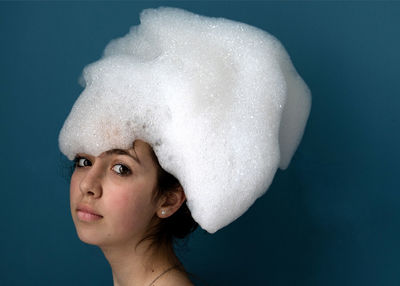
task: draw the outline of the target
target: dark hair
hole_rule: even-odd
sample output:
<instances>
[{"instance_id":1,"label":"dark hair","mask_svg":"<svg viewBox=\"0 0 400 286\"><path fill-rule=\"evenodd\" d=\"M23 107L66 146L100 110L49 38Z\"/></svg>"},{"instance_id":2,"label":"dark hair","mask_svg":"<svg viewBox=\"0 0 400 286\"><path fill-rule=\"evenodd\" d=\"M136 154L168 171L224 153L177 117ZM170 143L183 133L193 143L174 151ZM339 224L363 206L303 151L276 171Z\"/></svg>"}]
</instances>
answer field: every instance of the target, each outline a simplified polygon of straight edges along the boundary
<instances>
[{"instance_id":1,"label":"dark hair","mask_svg":"<svg viewBox=\"0 0 400 286\"><path fill-rule=\"evenodd\" d=\"M157 250L164 247L174 257L173 250L178 238L182 239L186 237L195 230L198 226L197 222L195 222L185 201L177 211L169 217L159 220L159 222L150 229L147 234L139 243L146 240L151 240L149 248L153 247ZM153 196L153 200L156 201L164 195L168 195L168 192L173 192L182 187L179 181L174 176L163 169L159 163L158 159L152 148L151 151L151 155L157 166L157 186L154 191Z\"/></svg>"}]
</instances>

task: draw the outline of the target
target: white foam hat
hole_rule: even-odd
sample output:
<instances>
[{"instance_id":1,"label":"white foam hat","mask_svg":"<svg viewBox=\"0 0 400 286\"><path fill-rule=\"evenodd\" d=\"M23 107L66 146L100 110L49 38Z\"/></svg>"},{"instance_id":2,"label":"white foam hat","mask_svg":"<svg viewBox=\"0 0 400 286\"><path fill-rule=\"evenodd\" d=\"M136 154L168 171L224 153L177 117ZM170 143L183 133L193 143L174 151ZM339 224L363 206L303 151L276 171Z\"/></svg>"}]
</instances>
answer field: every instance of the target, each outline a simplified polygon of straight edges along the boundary
<instances>
[{"instance_id":1,"label":"white foam hat","mask_svg":"<svg viewBox=\"0 0 400 286\"><path fill-rule=\"evenodd\" d=\"M176 8L145 9L140 16L141 24L131 28L129 33L121 38L113 40L108 44L101 59L85 67L83 71L82 81L85 88L75 103L59 135L60 150L71 160L80 152L96 156L105 151L116 148L129 149L135 140L140 139L150 144L153 148L162 168L174 175L182 184L192 216L202 228L212 233L227 225L243 214L269 187L278 167L286 169L302 137L311 106L311 95L307 86L298 74L282 44L273 36L255 27L222 18L213 18L201 16Z\"/></svg>"}]
</instances>

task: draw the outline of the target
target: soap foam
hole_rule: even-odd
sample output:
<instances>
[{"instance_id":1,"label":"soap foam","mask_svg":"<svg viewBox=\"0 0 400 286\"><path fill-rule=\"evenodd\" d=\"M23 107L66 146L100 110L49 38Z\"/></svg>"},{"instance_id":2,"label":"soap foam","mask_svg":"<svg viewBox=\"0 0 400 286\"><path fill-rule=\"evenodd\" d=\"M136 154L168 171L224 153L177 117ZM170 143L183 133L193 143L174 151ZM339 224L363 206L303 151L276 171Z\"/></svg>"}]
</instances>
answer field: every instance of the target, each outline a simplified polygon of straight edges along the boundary
<instances>
[{"instance_id":1,"label":"soap foam","mask_svg":"<svg viewBox=\"0 0 400 286\"><path fill-rule=\"evenodd\" d=\"M134 140L140 139L149 143L153 148L163 168L178 178L184 189L192 216L202 228L212 233L227 225L245 212L268 188L278 167L287 168L303 134L311 105L310 91L293 66L289 57L281 43L272 35L249 25L225 19L200 16L180 9L164 8L143 10L140 17L141 24L131 28L126 36L111 41L106 47L102 59L83 68L82 81L85 88L73 107L60 133L59 142L61 151L70 159L80 152L96 155L114 148L130 149Z\"/></svg>"}]
</instances>

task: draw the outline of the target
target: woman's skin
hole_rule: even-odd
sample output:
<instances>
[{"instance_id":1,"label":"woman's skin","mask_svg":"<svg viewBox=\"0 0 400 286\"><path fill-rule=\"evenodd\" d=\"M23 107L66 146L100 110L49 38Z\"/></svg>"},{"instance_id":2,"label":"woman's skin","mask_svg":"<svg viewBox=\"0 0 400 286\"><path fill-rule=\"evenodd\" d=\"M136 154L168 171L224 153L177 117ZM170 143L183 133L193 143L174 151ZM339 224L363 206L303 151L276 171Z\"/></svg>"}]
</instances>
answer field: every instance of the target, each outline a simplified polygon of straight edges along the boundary
<instances>
[{"instance_id":1,"label":"woman's skin","mask_svg":"<svg viewBox=\"0 0 400 286\"><path fill-rule=\"evenodd\" d=\"M146 240L138 245L139 241L143 238L148 230L161 219L165 218L176 212L185 200L185 195L181 188L162 197L157 202L153 201L153 193L156 187L157 179L157 166L151 155L151 147L145 142L137 140L133 148L126 150L111 150L96 156L85 154L77 154L76 167L71 179L70 190L70 202L71 212L78 236L83 242L99 246L103 252L112 269L114 285L119 286L133 285L138 286L147 286L159 275L172 266L171 261L162 250L149 255L148 248L151 242ZM185 274L175 268L161 276L153 285L162 285L188 286L192 284Z\"/></svg>"}]
</instances>

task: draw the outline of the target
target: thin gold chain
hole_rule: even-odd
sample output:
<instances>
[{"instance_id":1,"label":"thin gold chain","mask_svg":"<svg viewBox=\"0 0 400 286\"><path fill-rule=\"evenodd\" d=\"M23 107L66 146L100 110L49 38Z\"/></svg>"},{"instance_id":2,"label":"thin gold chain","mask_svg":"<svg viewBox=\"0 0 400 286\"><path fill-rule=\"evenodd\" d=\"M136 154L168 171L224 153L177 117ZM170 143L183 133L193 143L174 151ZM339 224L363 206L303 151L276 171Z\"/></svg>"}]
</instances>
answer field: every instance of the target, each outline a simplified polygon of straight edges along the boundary
<instances>
[{"instance_id":1,"label":"thin gold chain","mask_svg":"<svg viewBox=\"0 0 400 286\"><path fill-rule=\"evenodd\" d=\"M176 266L173 266L167 269L154 279L149 285L149 286L153 286L151 285L157 280L163 275L169 271L177 267L179 265L174 265Z\"/></svg>"}]
</instances>

